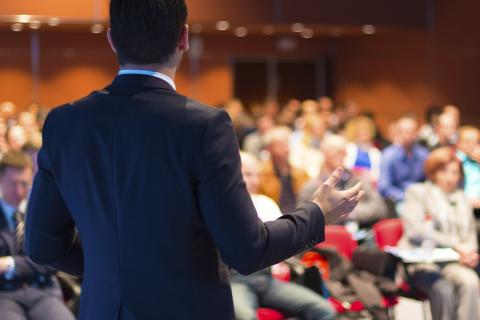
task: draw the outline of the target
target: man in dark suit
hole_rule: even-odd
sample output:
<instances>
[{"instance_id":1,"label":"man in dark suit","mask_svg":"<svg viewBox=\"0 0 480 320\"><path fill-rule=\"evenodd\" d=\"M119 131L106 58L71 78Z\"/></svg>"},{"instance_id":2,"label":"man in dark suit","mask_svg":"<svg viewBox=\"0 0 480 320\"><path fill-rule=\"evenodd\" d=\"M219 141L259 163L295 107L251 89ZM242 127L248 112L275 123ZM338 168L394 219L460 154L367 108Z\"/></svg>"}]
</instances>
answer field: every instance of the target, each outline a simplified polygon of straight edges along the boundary
<instances>
[{"instance_id":1,"label":"man in dark suit","mask_svg":"<svg viewBox=\"0 0 480 320\"><path fill-rule=\"evenodd\" d=\"M325 223L331 223L343 217L353 209L361 195L360 186L346 191L335 191L334 186L341 174L341 168L317 191L314 201L275 221L264 223L259 220L242 178L238 145L229 116L222 110L206 107L175 92L174 76L183 54L188 48L187 10L183 0L112 0L110 5L111 25L109 40L120 61L120 72L111 85L79 101L54 109L47 118L43 132L44 144L38 155L38 172L35 178L27 219L26 248L32 260L84 277L79 319L97 320L114 319L193 319L226 320L234 318L232 299L227 265L246 275L283 260L323 240Z\"/></svg>"},{"instance_id":2,"label":"man in dark suit","mask_svg":"<svg viewBox=\"0 0 480 320\"><path fill-rule=\"evenodd\" d=\"M20 320L24 319L39 320L66 320L74 318L63 302L61 289L50 268L36 264L24 255L23 248L24 220L24 206L32 181L32 163L28 155L22 153L10 152L4 155L0 164L0 185L3 195L0 201L0 320Z\"/></svg>"}]
</instances>

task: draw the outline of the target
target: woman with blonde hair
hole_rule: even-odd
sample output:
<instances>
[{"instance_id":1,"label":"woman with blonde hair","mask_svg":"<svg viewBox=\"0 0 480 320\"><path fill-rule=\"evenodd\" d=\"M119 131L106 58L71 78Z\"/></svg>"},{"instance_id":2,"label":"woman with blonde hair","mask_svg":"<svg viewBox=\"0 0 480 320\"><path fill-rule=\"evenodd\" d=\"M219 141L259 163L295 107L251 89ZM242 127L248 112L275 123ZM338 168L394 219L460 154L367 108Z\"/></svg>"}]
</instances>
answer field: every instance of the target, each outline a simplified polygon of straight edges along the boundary
<instances>
[{"instance_id":1,"label":"woman with blonde hair","mask_svg":"<svg viewBox=\"0 0 480 320\"><path fill-rule=\"evenodd\" d=\"M291 156L291 160L294 165L306 171L310 178L314 178L317 177L324 162L324 158L322 153L319 148L323 138L328 133L327 128L328 128L327 119L319 113L310 113L305 116L303 130L294 132L290 143L292 151Z\"/></svg>"},{"instance_id":2,"label":"woman with blonde hair","mask_svg":"<svg viewBox=\"0 0 480 320\"><path fill-rule=\"evenodd\" d=\"M376 132L376 125L368 116L358 116L351 119L346 125L344 132L345 136L349 142L347 146L347 156L345 160L345 167L352 171L368 178L372 183L377 183L380 175L380 171L381 153L379 149L375 147L373 143Z\"/></svg>"}]
</instances>

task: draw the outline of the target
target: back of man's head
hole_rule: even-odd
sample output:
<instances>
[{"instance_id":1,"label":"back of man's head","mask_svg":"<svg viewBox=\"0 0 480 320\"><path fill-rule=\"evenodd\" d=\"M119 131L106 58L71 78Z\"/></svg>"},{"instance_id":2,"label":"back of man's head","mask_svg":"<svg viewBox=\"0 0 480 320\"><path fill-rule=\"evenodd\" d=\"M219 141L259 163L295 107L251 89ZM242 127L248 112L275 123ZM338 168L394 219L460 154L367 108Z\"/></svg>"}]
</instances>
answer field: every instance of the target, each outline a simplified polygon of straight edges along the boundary
<instances>
[{"instance_id":1,"label":"back of man's head","mask_svg":"<svg viewBox=\"0 0 480 320\"><path fill-rule=\"evenodd\" d=\"M184 0L111 0L110 7L110 12L111 34L113 43L117 52L120 64L124 65L128 63L141 65L154 64L164 64L175 51L183 28L186 22L187 16L187 8Z\"/></svg>"}]
</instances>

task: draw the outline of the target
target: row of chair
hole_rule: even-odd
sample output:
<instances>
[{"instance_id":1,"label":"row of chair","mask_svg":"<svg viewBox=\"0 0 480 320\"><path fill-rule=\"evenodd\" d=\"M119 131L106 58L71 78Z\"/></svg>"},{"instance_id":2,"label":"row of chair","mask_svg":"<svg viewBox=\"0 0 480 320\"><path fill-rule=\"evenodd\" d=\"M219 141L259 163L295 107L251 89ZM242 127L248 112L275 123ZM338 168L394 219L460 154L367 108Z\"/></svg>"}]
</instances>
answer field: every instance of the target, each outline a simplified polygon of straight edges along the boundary
<instances>
[{"instance_id":1,"label":"row of chair","mask_svg":"<svg viewBox=\"0 0 480 320\"><path fill-rule=\"evenodd\" d=\"M332 247L349 260L351 260L354 252L358 245L344 226L335 226L327 226L325 232L325 241L317 245L319 247ZM401 219L387 219L377 223L373 227L373 231L377 247L383 250L387 246L396 246L403 234L403 224ZM330 297L329 300L339 314L346 313L357 313L366 310L360 300L353 303L347 304ZM260 308L257 313L260 320L283 320L287 318L278 311L266 308ZM426 297L413 290L411 285L407 282L403 282L400 286L401 290L401 295L424 302L426 301ZM398 303L398 298L384 298L384 304L388 311L392 312L394 306ZM271 273L275 278L282 281L290 281L289 273L284 270L283 272ZM424 317L426 312L424 307Z\"/></svg>"}]
</instances>

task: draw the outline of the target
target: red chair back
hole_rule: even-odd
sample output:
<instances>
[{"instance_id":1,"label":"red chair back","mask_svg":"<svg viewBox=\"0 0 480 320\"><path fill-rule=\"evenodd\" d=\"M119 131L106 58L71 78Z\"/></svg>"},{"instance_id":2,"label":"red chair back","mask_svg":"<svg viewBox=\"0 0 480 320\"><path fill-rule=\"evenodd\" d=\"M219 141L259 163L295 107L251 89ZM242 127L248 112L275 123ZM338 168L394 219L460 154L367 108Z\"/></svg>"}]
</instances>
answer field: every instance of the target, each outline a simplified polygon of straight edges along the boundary
<instances>
[{"instance_id":1,"label":"red chair back","mask_svg":"<svg viewBox=\"0 0 480 320\"><path fill-rule=\"evenodd\" d=\"M352 259L353 253L357 247L357 243L352 237L350 233L346 230L345 226L332 225L328 225L325 229L325 241L317 245L319 247L332 247L336 249L340 253L350 260Z\"/></svg>"},{"instance_id":2,"label":"red chair back","mask_svg":"<svg viewBox=\"0 0 480 320\"><path fill-rule=\"evenodd\" d=\"M284 315L277 311L272 309L266 308L261 308L257 309L257 315L259 320L285 320L285 319Z\"/></svg>"},{"instance_id":3,"label":"red chair back","mask_svg":"<svg viewBox=\"0 0 480 320\"><path fill-rule=\"evenodd\" d=\"M403 224L401 219L386 219L375 224L373 227L375 238L377 244L382 250L386 246L396 246L398 242L401 238L403 234Z\"/></svg>"}]
</instances>

